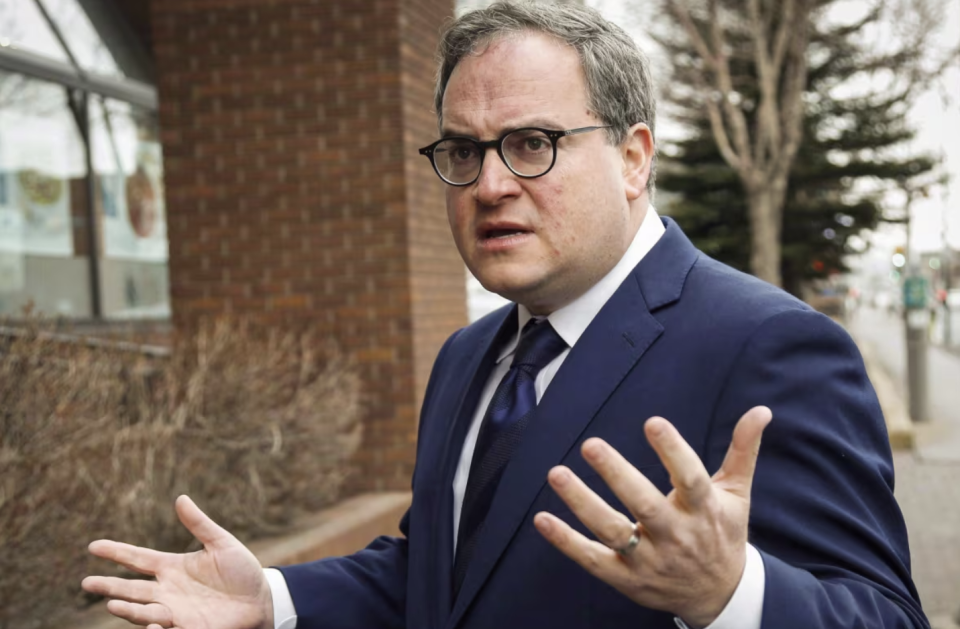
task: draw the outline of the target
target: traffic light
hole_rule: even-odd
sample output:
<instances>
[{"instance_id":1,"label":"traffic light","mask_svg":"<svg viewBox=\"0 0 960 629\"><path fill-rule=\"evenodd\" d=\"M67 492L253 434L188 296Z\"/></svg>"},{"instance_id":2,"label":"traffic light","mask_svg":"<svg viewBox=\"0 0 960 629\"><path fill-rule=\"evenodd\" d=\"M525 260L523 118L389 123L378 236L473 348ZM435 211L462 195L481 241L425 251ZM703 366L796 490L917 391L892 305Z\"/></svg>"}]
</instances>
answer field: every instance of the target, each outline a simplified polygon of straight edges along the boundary
<instances>
[{"instance_id":1,"label":"traffic light","mask_svg":"<svg viewBox=\"0 0 960 629\"><path fill-rule=\"evenodd\" d=\"M900 269L905 266L906 262L905 250L903 246L897 246L892 257L892 263L895 268Z\"/></svg>"}]
</instances>

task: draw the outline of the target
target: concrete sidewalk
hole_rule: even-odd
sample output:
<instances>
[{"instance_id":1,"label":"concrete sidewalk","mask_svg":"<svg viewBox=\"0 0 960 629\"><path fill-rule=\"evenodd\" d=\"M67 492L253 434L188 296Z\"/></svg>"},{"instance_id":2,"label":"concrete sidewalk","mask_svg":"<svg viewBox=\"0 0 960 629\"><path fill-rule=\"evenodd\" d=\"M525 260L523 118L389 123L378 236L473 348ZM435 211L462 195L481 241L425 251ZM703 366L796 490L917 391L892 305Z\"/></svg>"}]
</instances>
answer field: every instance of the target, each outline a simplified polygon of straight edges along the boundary
<instances>
[{"instance_id":1,"label":"concrete sidewalk","mask_svg":"<svg viewBox=\"0 0 960 629\"><path fill-rule=\"evenodd\" d=\"M960 608L960 462L924 461L909 450L894 453L896 477L895 493L906 521L909 536L914 580L920 594L921 601L934 629L959 629L956 619Z\"/></svg>"},{"instance_id":2,"label":"concrete sidewalk","mask_svg":"<svg viewBox=\"0 0 960 629\"><path fill-rule=\"evenodd\" d=\"M925 610L934 629L960 629L960 504L960 448L956 448L956 456L943 456L945 450L954 450L953 444L960 443L960 433L952 422L932 421L921 425L913 424L906 415L901 383L876 358L875 350L861 335L855 336L886 416L893 448L896 477L895 493L906 521L910 543L913 576Z\"/></svg>"}]
</instances>

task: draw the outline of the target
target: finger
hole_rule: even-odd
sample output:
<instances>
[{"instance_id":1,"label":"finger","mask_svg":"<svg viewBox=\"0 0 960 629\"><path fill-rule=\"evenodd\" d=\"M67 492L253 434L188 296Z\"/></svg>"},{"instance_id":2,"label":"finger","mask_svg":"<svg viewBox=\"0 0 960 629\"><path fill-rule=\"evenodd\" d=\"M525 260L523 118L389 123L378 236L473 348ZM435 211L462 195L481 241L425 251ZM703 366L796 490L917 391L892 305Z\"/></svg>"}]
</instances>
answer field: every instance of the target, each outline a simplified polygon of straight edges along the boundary
<instances>
[{"instance_id":1,"label":"finger","mask_svg":"<svg viewBox=\"0 0 960 629\"><path fill-rule=\"evenodd\" d=\"M138 625L158 625L163 628L173 627L172 615L166 606L156 603L151 603L146 605L119 600L112 600L107 603L107 610L114 615Z\"/></svg>"},{"instance_id":2,"label":"finger","mask_svg":"<svg viewBox=\"0 0 960 629\"><path fill-rule=\"evenodd\" d=\"M669 529L671 525L669 505L665 497L656 486L610 445L598 438L592 438L585 441L581 449L582 454L587 461L600 475L606 483L634 517L653 533Z\"/></svg>"},{"instance_id":3,"label":"finger","mask_svg":"<svg viewBox=\"0 0 960 629\"><path fill-rule=\"evenodd\" d=\"M592 531L601 543L613 548L619 547L626 543L633 528L633 523L623 514L611 507L570 470L564 466L556 466L548 473L548 480L551 486L570 508L580 521Z\"/></svg>"},{"instance_id":4,"label":"finger","mask_svg":"<svg viewBox=\"0 0 960 629\"><path fill-rule=\"evenodd\" d=\"M114 577L91 576L84 579L81 584L82 588L89 592L113 599L121 599L132 602L145 603L154 602L156 598L156 589L158 584L154 581L149 581L133 579L125 579Z\"/></svg>"},{"instance_id":5,"label":"finger","mask_svg":"<svg viewBox=\"0 0 960 629\"><path fill-rule=\"evenodd\" d=\"M130 570L151 576L155 576L161 565L166 554L154 550L109 540L98 540L91 543L88 547L89 552L94 555L121 565Z\"/></svg>"},{"instance_id":6,"label":"finger","mask_svg":"<svg viewBox=\"0 0 960 629\"><path fill-rule=\"evenodd\" d=\"M617 552L598 542L586 538L557 517L545 512L540 512L534 516L534 524L537 529L548 541L594 576L616 587L618 583L622 583L629 579L629 568L619 557Z\"/></svg>"},{"instance_id":7,"label":"finger","mask_svg":"<svg viewBox=\"0 0 960 629\"><path fill-rule=\"evenodd\" d=\"M755 471L763 431L772 419L772 411L766 406L756 406L747 411L738 422L734 430L733 437L723 463L715 478L727 485L729 490L749 499L753 478Z\"/></svg>"},{"instance_id":8,"label":"finger","mask_svg":"<svg viewBox=\"0 0 960 629\"><path fill-rule=\"evenodd\" d=\"M646 422L645 431L648 441L657 453L668 472L679 503L693 510L700 507L713 491L710 476L699 457L670 422L660 417L653 417Z\"/></svg>"},{"instance_id":9,"label":"finger","mask_svg":"<svg viewBox=\"0 0 960 629\"><path fill-rule=\"evenodd\" d=\"M186 495L182 495L177 498L175 505L178 516L182 524L205 546L213 546L234 539L232 535L213 521Z\"/></svg>"}]
</instances>

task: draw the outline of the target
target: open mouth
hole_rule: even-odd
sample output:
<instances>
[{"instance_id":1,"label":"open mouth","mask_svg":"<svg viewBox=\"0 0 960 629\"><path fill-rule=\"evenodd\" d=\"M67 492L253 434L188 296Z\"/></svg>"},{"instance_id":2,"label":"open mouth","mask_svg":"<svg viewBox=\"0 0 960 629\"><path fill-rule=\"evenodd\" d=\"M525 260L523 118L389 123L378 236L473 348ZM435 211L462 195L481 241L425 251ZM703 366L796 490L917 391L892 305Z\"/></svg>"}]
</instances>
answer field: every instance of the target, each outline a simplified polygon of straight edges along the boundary
<instances>
[{"instance_id":1,"label":"open mouth","mask_svg":"<svg viewBox=\"0 0 960 629\"><path fill-rule=\"evenodd\" d=\"M530 232L523 230L509 228L511 229L493 229L484 231L482 237L485 239L504 239L520 235L524 235L530 233Z\"/></svg>"}]
</instances>

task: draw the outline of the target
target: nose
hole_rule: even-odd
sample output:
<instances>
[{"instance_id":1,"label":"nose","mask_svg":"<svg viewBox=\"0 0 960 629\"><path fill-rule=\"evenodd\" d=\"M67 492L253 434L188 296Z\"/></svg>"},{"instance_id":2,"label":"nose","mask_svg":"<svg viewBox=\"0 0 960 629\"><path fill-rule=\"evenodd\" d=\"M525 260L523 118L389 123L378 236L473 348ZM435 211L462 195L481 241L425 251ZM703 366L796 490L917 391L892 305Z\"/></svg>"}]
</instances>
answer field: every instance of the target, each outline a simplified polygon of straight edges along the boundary
<instances>
[{"instance_id":1,"label":"nose","mask_svg":"<svg viewBox=\"0 0 960 629\"><path fill-rule=\"evenodd\" d=\"M520 195L521 189L518 178L506 165L501 159L495 148L490 147L484 159L480 175L474 185L474 197L478 203L489 206L497 206L505 200Z\"/></svg>"}]
</instances>

